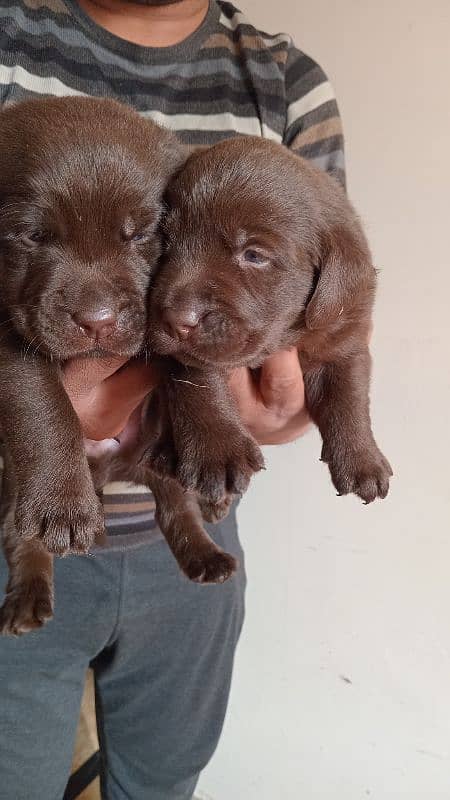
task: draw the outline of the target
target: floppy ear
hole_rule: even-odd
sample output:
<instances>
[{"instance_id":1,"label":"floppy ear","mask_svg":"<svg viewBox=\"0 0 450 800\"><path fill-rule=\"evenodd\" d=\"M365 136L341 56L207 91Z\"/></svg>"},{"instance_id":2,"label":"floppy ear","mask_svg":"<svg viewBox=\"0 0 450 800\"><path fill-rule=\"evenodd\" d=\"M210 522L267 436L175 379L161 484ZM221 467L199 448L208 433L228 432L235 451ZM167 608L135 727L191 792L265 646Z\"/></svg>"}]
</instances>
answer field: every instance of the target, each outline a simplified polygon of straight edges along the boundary
<instances>
[{"instance_id":1,"label":"floppy ear","mask_svg":"<svg viewBox=\"0 0 450 800\"><path fill-rule=\"evenodd\" d=\"M371 262L371 257L365 237L359 225L356 221L354 226L339 225L326 232L322 239L319 258L319 278L312 296L306 308L305 317L306 327L311 330L324 329L333 324L346 311L360 309L370 310L375 288L376 274Z\"/></svg>"}]
</instances>

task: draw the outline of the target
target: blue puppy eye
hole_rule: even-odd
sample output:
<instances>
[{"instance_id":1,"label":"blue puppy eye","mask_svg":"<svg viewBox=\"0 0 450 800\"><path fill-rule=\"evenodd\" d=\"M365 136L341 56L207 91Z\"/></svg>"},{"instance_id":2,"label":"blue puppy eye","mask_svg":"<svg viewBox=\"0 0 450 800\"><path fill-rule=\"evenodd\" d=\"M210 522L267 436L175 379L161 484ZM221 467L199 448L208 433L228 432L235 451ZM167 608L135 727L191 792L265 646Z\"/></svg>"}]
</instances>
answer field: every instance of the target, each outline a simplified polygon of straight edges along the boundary
<instances>
[{"instance_id":1,"label":"blue puppy eye","mask_svg":"<svg viewBox=\"0 0 450 800\"><path fill-rule=\"evenodd\" d=\"M145 231L140 231L138 232L137 232L131 237L131 241L136 242L142 241L146 238L147 234Z\"/></svg>"},{"instance_id":2,"label":"blue puppy eye","mask_svg":"<svg viewBox=\"0 0 450 800\"><path fill-rule=\"evenodd\" d=\"M247 249L243 254L244 260L247 262L256 266L261 266L267 263L268 259L260 252L256 250L252 249Z\"/></svg>"}]
</instances>

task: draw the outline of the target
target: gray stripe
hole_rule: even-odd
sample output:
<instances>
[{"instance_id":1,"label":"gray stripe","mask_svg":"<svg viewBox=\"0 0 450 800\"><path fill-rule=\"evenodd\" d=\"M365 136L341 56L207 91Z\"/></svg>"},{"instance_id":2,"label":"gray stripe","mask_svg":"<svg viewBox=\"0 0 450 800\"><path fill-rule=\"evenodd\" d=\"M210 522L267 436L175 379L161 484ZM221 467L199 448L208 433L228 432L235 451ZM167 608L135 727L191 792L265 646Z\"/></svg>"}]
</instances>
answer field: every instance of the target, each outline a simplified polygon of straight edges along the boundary
<instances>
[{"instance_id":1,"label":"gray stripe","mask_svg":"<svg viewBox=\"0 0 450 800\"><path fill-rule=\"evenodd\" d=\"M123 516L118 516L115 514L109 515L106 507L105 511L106 515L106 525L114 528L118 527L129 526L135 524L148 523L151 527L155 518L154 513L148 512L139 514L132 512Z\"/></svg>"},{"instance_id":2,"label":"gray stripe","mask_svg":"<svg viewBox=\"0 0 450 800\"><path fill-rule=\"evenodd\" d=\"M318 167L325 171L333 172L335 169L340 171L345 169L345 160L343 150L338 150L311 159L312 162Z\"/></svg>"}]
</instances>

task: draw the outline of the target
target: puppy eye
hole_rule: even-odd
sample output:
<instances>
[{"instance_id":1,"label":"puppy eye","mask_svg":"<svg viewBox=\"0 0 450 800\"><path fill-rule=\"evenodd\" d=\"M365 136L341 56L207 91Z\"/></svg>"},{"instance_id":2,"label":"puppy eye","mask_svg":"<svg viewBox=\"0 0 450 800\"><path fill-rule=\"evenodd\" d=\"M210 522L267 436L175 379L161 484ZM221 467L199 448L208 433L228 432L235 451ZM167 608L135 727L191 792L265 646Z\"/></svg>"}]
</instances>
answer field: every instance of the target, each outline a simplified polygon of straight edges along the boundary
<instances>
[{"instance_id":1,"label":"puppy eye","mask_svg":"<svg viewBox=\"0 0 450 800\"><path fill-rule=\"evenodd\" d=\"M144 240L148 237L148 233L149 232L141 230L143 231L138 231L131 237L130 241L137 242L139 242Z\"/></svg>"},{"instance_id":2,"label":"puppy eye","mask_svg":"<svg viewBox=\"0 0 450 800\"><path fill-rule=\"evenodd\" d=\"M53 240L54 236L51 231L43 229L38 229L28 234L24 237L25 241L30 242L34 244L42 244L47 243Z\"/></svg>"},{"instance_id":3,"label":"puppy eye","mask_svg":"<svg viewBox=\"0 0 450 800\"><path fill-rule=\"evenodd\" d=\"M268 258L259 251L252 249L246 249L243 254L243 259L248 263L257 266L262 266L268 263Z\"/></svg>"},{"instance_id":4,"label":"puppy eye","mask_svg":"<svg viewBox=\"0 0 450 800\"><path fill-rule=\"evenodd\" d=\"M132 231L128 231L124 228L121 233L122 238L125 242L129 243L131 242L136 243L140 243L146 241L150 238L151 234L147 229L143 229Z\"/></svg>"}]
</instances>

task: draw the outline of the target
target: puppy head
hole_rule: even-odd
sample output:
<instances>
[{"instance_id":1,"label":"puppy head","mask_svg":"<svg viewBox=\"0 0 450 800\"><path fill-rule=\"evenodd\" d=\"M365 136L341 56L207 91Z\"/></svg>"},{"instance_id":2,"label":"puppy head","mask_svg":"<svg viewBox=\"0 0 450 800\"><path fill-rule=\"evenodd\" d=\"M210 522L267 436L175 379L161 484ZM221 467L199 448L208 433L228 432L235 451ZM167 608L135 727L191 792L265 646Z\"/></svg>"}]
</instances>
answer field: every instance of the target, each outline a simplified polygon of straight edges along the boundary
<instances>
[{"instance_id":1,"label":"puppy head","mask_svg":"<svg viewBox=\"0 0 450 800\"><path fill-rule=\"evenodd\" d=\"M358 286L359 278L352 283L350 276L364 263L364 272L373 272L363 234L342 191L333 180L281 146L266 140L247 137L225 141L191 156L169 185L167 200L169 211L164 221L165 251L152 288L149 342L160 353L173 355L187 363L221 363L228 366L248 363L286 343L286 331L327 327L337 321L343 305Z\"/></svg>"},{"instance_id":2,"label":"puppy head","mask_svg":"<svg viewBox=\"0 0 450 800\"><path fill-rule=\"evenodd\" d=\"M162 208L162 198L168 179L184 158L184 150L173 135L114 101L83 98L61 98L29 101L7 108L0 115L0 271L2 283L2 305L18 333L37 348L62 360L81 354L106 353L129 356L139 350L145 329L147 288L160 253L158 226Z\"/></svg>"}]
</instances>

